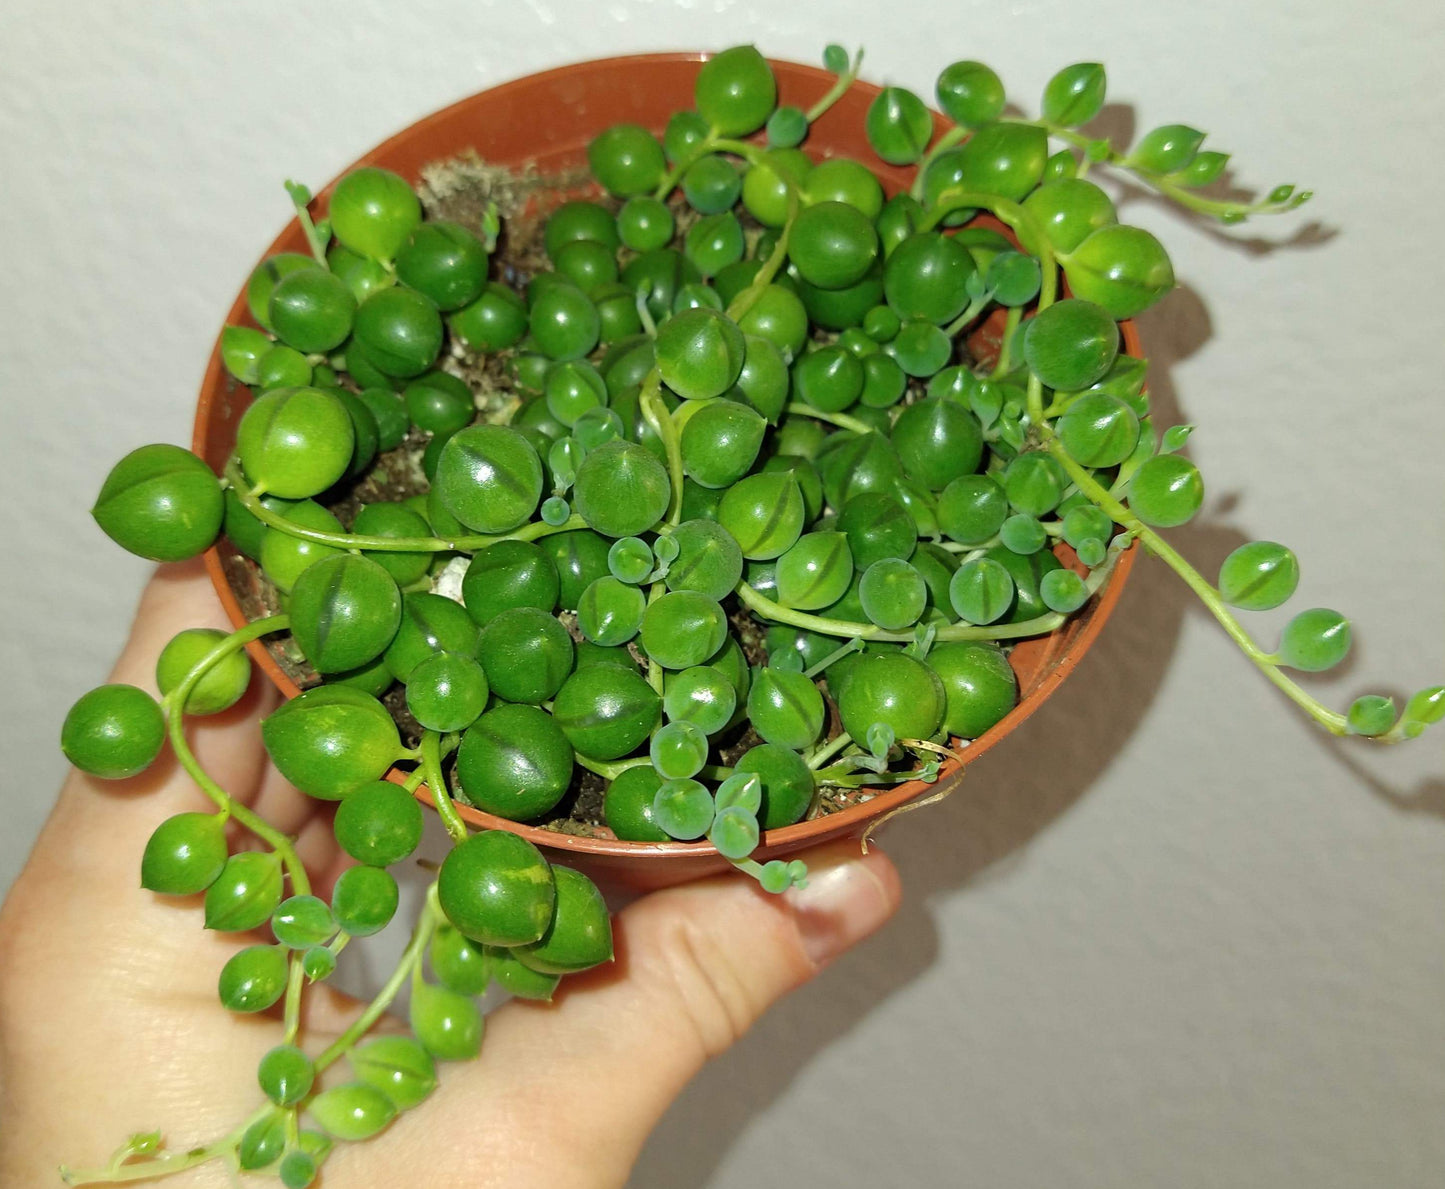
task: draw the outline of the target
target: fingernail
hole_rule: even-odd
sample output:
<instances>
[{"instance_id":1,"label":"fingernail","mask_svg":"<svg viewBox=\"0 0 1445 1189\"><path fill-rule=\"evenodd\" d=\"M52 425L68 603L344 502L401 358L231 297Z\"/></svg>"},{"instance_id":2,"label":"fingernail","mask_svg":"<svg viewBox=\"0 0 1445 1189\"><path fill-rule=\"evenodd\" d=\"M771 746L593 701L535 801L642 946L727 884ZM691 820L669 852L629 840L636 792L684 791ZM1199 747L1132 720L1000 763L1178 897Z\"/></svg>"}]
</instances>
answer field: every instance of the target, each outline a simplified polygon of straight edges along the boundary
<instances>
[{"instance_id":1,"label":"fingernail","mask_svg":"<svg viewBox=\"0 0 1445 1189\"><path fill-rule=\"evenodd\" d=\"M896 900L865 859L853 859L829 867L811 869L806 887L788 893L805 952L816 967L825 965L880 927L892 915Z\"/></svg>"}]
</instances>

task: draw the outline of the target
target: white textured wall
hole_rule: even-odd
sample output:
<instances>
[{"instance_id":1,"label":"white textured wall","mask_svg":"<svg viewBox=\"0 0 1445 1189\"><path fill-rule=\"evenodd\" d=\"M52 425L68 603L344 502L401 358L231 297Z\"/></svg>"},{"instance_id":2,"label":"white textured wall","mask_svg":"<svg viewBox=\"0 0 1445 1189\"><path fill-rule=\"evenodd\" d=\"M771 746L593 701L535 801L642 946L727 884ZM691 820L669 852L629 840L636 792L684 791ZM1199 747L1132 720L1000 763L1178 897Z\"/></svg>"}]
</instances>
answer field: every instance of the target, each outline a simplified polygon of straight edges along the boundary
<instances>
[{"instance_id":1,"label":"white textured wall","mask_svg":"<svg viewBox=\"0 0 1445 1189\"><path fill-rule=\"evenodd\" d=\"M1301 554L1306 604L1335 605L1356 617L1357 655L1318 686L1337 704L1376 687L1398 693L1445 677L1445 537L1439 453L1445 442L1445 296L1441 296L1445 10L1418 0L1104 3L1022 0L1002 5L606 0L106 4L0 5L0 502L4 518L5 785L0 889L14 877L63 770L54 742L66 706L106 671L148 567L109 548L85 512L107 466L137 443L188 440L192 398L223 310L287 212L281 177L323 181L389 132L464 94L539 68L607 53L756 42L772 55L814 61L828 39L867 44L869 76L929 90L936 70L958 56L989 60L1027 106L1056 66L1098 57L1141 127L1180 119L1210 130L1249 183L1300 182L1319 192L1305 213L1224 236L1144 200L1125 213L1166 238L1184 288L1142 322L1159 404L1200 425L1192 447L1211 488L1205 515L1176 539L1210 568L1246 536L1281 538ZM1161 568L1143 563L1105 637L1076 678L949 801L888 831L910 898L893 928L790 1002L696 1084L668 1119L635 1177L647 1189L681 1186L1272 1186L1281 1189L1440 1185L1445 1155L1445 787L1440 739L1389 752L1325 740L1254 674Z\"/></svg>"}]
</instances>

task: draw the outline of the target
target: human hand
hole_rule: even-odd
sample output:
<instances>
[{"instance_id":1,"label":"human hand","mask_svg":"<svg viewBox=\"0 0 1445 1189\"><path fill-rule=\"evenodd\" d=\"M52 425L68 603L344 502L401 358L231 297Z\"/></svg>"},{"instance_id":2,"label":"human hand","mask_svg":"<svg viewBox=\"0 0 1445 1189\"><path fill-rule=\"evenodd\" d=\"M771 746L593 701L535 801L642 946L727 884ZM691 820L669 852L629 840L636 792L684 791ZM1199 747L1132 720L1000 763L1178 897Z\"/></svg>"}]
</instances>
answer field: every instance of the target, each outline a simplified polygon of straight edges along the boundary
<instances>
[{"instance_id":1,"label":"human hand","mask_svg":"<svg viewBox=\"0 0 1445 1189\"><path fill-rule=\"evenodd\" d=\"M340 1145L325 1166L328 1189L420 1183L428 1187L621 1186L654 1124L701 1065L736 1041L769 1006L886 921L900 900L896 870L879 851L860 858L856 843L842 842L808 852L809 887L777 897L763 894L751 880L723 876L639 898L614 919L616 961L563 981L552 1004L512 1002L490 1013L480 1060L443 1066L437 1091L372 1141ZM104 782L74 771L0 913L0 1186L60 1184L58 1166L99 1163L132 1133L164 1126L168 1152L181 1153L227 1134L262 1102L254 1071L262 1055L283 1039L278 1015L234 1016L217 1002L216 979L224 961L256 936L199 931L198 897L161 897L138 887L139 859L151 830L170 814L211 807L174 760L167 756L128 782ZM323 897L348 862L330 832L334 804L307 798L281 780L262 749L256 722L278 702L276 692L259 678L236 708L194 724L192 743L200 762L227 789L291 837ZM162 567L146 590L132 634L111 679L154 690L154 660L176 626L226 626L199 563ZM341 1033L361 1008L360 1002L319 983L306 996L301 1045L313 1054ZM224 1164L212 1161L167 1178L170 1187L232 1185ZM401 1029L385 1017L379 1029Z\"/></svg>"}]
</instances>

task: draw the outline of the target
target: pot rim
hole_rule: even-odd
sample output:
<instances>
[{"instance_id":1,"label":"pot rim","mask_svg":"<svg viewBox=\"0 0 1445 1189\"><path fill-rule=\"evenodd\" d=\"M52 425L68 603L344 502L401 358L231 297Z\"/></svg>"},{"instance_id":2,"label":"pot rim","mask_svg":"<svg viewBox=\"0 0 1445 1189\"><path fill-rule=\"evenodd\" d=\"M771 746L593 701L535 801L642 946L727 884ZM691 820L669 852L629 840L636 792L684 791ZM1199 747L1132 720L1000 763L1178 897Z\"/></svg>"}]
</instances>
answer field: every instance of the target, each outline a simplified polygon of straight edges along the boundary
<instances>
[{"instance_id":1,"label":"pot rim","mask_svg":"<svg viewBox=\"0 0 1445 1189\"><path fill-rule=\"evenodd\" d=\"M1042 640L1073 629L1064 650L1005 717L977 739L962 744L962 760L947 759L936 782L913 781L885 788L866 801L858 801L841 810L764 833L754 857L771 857L802 850L828 837L853 835L925 794L950 790L960 782L966 768L1027 720L1078 666L1116 606L1139 552L1135 541L1116 560L1113 573L1088 604L1062 627ZM344 168L316 194L317 201L329 195L341 177L355 169L389 157L432 127L485 100L493 101L549 81L707 61L713 54L694 51L664 51L585 60L518 77L459 99L402 128ZM650 861L677 859L725 861L708 841L652 843L566 833L497 817L456 801L456 810L472 827L506 829L543 848L575 856ZM231 383L221 360L220 337L226 326L250 322L244 283L217 334L200 390L192 442L193 452L205 456L215 399ZM218 544L205 551L204 564L228 618L239 629L249 621L226 575ZM781 89L784 82L831 86L836 76L815 66L769 57ZM278 665L262 639L246 645L253 660L287 699L302 691ZM256 261L293 248L302 234L293 216ZM1126 354L1142 355L1137 329L1131 319L1120 324ZM859 79L848 91L872 99L883 87ZM936 135L950 126L942 115L930 108ZM435 808L430 790L423 783L415 792L420 801ZM393 767L387 778L400 783L407 776Z\"/></svg>"}]
</instances>

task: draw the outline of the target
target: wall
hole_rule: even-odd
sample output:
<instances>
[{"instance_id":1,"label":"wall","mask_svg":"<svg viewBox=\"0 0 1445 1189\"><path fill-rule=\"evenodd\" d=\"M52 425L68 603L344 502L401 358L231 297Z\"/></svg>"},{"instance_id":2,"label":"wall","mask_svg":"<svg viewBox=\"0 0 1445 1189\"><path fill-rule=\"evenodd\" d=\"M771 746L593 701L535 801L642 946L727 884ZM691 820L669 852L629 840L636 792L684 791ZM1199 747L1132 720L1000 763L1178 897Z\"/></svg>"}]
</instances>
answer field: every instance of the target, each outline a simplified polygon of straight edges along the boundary
<instances>
[{"instance_id":1,"label":"wall","mask_svg":"<svg viewBox=\"0 0 1445 1189\"><path fill-rule=\"evenodd\" d=\"M1217 3L936 5L530 0L524 3L106 4L65 2L0 10L0 245L0 388L5 406L0 501L5 510L4 610L6 825L0 832L0 889L14 877L63 771L53 740L69 702L105 675L148 567L108 546L85 512L107 466L135 444L188 440L191 403L224 308L287 213L282 177L321 183L389 132L464 94L533 70L615 52L756 42L772 55L814 62L828 40L867 44L866 76L930 92L936 70L959 56L989 60L1028 109L1049 74L1071 60L1102 59L1136 127L1190 121L1234 154L1244 185L1308 184L1319 197L1296 216L1221 233L1131 191L1124 215L1165 237L1183 286L1141 324L1159 404L1200 428L1190 446L1211 488L1204 515L1175 538L1207 571L1248 536L1285 540L1303 559L1305 605L1338 606L1356 619L1358 649L1343 671L1310 684L1338 705L1374 689L1399 693L1445 677L1440 447L1445 438L1445 300L1440 289L1444 13L1414 2ZM1440 1183L1445 1105L1445 796L1440 739L1388 752L1327 740L1256 675L1161 566L1142 563L1108 633L1074 680L945 804L896 823L885 835L910 892L897 924L783 1007L695 1084L669 1117L635 1175L637 1187L853 1185L1406 1187Z\"/></svg>"}]
</instances>

